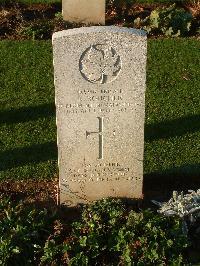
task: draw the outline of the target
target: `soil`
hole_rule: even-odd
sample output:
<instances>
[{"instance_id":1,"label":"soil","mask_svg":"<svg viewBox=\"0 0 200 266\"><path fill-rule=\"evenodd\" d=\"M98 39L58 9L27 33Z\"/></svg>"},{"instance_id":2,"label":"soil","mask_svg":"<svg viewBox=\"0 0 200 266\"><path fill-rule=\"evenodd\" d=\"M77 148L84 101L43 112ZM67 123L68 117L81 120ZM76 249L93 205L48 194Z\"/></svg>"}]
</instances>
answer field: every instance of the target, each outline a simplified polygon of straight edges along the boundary
<instances>
[{"instance_id":1,"label":"soil","mask_svg":"<svg viewBox=\"0 0 200 266\"><path fill-rule=\"evenodd\" d=\"M52 5L38 4L30 5L18 4L13 4L5 5L0 7L0 39L26 39L30 37L24 30L29 28L31 25L33 28L36 23L40 24L46 20L50 24L55 18L55 14L60 11L60 7L57 5ZM50 36L44 36L44 39L48 38ZM39 27L41 25L38 25L38 29Z\"/></svg>"},{"instance_id":2,"label":"soil","mask_svg":"<svg viewBox=\"0 0 200 266\"><path fill-rule=\"evenodd\" d=\"M16 201L17 203L20 199L21 200L25 203L30 204L38 204L45 207L52 206L56 205L57 201L57 194L58 182L55 178L55 180L46 180L42 181L34 180L26 180L16 181L12 180L2 181L0 183L0 198L9 197L10 197L11 201Z\"/></svg>"},{"instance_id":3,"label":"soil","mask_svg":"<svg viewBox=\"0 0 200 266\"><path fill-rule=\"evenodd\" d=\"M31 4L33 5L20 4L15 2L10 4L0 5L0 40L5 39L17 40L30 39L51 39L53 32L61 30L66 29L77 27L86 26L83 24L76 24L63 21L61 13L62 9L61 4ZM165 7L168 5L160 4L139 4L127 5L123 4L125 5L115 7L111 6L108 6L106 14L106 25L110 25L127 26L133 27L133 22L137 17L144 18L150 15L151 11L158 7ZM182 6L188 10L189 6Z\"/></svg>"},{"instance_id":4,"label":"soil","mask_svg":"<svg viewBox=\"0 0 200 266\"><path fill-rule=\"evenodd\" d=\"M21 200L26 203L31 204L38 204L45 207L57 205L58 185L58 178L50 180L32 180L32 179L17 181L9 179L5 181L0 181L0 198L6 197L10 197L12 201L17 201ZM144 175L144 183L143 187L144 199L137 201L137 205L141 208L151 207L157 207L151 204L151 200L156 200L162 202L167 201L171 197L174 190L187 192L188 189L197 190L200 186L200 180L199 175L191 177L187 176L173 176L175 175L169 177L165 176L153 176L155 177Z\"/></svg>"}]
</instances>

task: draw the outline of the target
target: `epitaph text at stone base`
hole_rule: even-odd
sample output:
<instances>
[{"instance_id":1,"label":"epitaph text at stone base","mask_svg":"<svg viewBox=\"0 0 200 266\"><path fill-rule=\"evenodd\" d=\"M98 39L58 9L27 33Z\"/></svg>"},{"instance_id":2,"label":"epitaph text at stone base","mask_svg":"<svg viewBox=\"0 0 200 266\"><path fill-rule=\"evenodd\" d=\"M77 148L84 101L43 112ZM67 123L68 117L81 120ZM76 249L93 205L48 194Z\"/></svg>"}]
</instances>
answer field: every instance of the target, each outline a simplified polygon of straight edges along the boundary
<instances>
[{"instance_id":1,"label":"epitaph text at stone base","mask_svg":"<svg viewBox=\"0 0 200 266\"><path fill-rule=\"evenodd\" d=\"M146 54L147 45L145 32L139 30L115 27L89 27L58 32L53 35L53 52L56 98L59 165L60 203L72 206L82 203L88 203L105 197L128 198L142 198L143 175L144 129L145 107Z\"/></svg>"}]
</instances>

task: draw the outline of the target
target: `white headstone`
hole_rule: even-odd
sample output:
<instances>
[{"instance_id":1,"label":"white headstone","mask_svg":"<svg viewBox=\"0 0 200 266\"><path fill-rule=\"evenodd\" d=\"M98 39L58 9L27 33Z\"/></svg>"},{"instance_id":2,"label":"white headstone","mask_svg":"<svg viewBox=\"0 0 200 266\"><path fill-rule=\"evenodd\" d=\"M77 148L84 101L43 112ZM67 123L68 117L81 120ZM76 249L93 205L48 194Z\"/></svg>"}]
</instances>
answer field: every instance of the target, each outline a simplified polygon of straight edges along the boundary
<instances>
[{"instance_id":1,"label":"white headstone","mask_svg":"<svg viewBox=\"0 0 200 266\"><path fill-rule=\"evenodd\" d=\"M59 163L60 195L60 202L72 206L82 203L86 203L106 197L137 198L142 198L143 171L144 131L145 105L146 54L147 50L146 34L140 30L116 27L89 27L58 32L53 35L53 52L55 76L57 120Z\"/></svg>"},{"instance_id":2,"label":"white headstone","mask_svg":"<svg viewBox=\"0 0 200 266\"><path fill-rule=\"evenodd\" d=\"M105 0L62 0L62 7L63 19L72 22L90 24L88 23L96 24L100 24L105 25Z\"/></svg>"}]
</instances>

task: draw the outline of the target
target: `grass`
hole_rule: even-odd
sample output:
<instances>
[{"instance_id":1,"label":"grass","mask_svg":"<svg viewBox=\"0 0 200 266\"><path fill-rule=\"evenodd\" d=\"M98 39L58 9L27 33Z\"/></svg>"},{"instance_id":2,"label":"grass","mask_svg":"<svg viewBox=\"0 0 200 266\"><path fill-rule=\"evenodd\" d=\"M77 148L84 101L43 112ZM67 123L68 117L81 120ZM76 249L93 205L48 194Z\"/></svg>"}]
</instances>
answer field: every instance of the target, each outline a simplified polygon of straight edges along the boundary
<instances>
[{"instance_id":1,"label":"grass","mask_svg":"<svg viewBox=\"0 0 200 266\"><path fill-rule=\"evenodd\" d=\"M56 173L56 160L57 156L56 143L56 131L55 120L53 75L51 42L37 42L25 41L21 42L3 41L0 44L1 55L0 62L1 67L0 82L1 91L0 106L0 171L0 178L10 178L14 177L19 178L33 177L40 178L51 176Z\"/></svg>"},{"instance_id":2,"label":"grass","mask_svg":"<svg viewBox=\"0 0 200 266\"><path fill-rule=\"evenodd\" d=\"M36 178L34 179L51 178L57 175L57 157L54 94L51 41L0 41L0 86L1 90L0 105L0 180L8 178L19 179ZM199 88L200 80L200 58L199 54L200 42L195 39L161 39L148 41L148 56L146 108L145 143L145 151L144 170L146 175L153 176L158 173L162 175L166 173L170 175L179 174L200 175L200 169L199 165L200 159L200 92Z\"/></svg>"},{"instance_id":3,"label":"grass","mask_svg":"<svg viewBox=\"0 0 200 266\"><path fill-rule=\"evenodd\" d=\"M164 39L160 40L149 40L147 81L146 110L146 129L145 133L146 138L145 149L145 173L163 172L182 173L186 173L192 175L200 175L200 92L199 88L200 76L200 53L199 55L200 41L193 39Z\"/></svg>"}]
</instances>

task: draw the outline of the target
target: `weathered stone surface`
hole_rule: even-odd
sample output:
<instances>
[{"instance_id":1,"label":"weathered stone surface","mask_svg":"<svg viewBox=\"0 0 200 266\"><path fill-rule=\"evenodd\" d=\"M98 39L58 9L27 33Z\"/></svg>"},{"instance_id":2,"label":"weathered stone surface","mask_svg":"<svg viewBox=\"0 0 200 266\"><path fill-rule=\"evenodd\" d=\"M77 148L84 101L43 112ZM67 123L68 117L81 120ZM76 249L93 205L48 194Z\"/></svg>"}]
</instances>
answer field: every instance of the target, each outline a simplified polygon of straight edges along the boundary
<instances>
[{"instance_id":1,"label":"weathered stone surface","mask_svg":"<svg viewBox=\"0 0 200 266\"><path fill-rule=\"evenodd\" d=\"M145 106L146 51L146 34L142 31L116 27L89 27L58 32L53 35L54 67L55 73L56 100L57 118L60 188L60 202L69 205L88 202L105 197L142 198L143 170L144 128Z\"/></svg>"},{"instance_id":2,"label":"weathered stone surface","mask_svg":"<svg viewBox=\"0 0 200 266\"><path fill-rule=\"evenodd\" d=\"M86 23L100 24L105 25L105 0L62 0L62 8L64 21L65 20L72 22L82 23Z\"/></svg>"}]
</instances>

